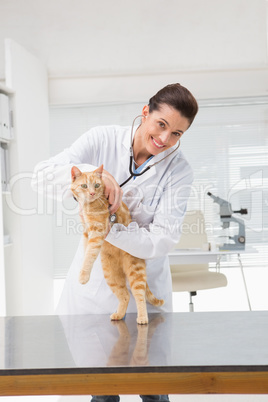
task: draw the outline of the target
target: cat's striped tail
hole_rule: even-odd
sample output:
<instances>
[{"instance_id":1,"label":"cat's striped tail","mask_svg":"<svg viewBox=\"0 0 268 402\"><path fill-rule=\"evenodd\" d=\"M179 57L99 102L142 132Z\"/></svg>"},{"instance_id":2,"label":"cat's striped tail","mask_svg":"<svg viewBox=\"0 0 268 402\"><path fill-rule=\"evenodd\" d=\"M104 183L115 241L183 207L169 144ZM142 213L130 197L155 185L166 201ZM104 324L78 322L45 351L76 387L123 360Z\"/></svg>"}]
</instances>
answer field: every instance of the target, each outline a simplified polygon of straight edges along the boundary
<instances>
[{"instance_id":1,"label":"cat's striped tail","mask_svg":"<svg viewBox=\"0 0 268 402\"><path fill-rule=\"evenodd\" d=\"M148 284L146 282L146 298L149 303L156 306L162 306L164 304L164 300L160 299L157 299L153 294L149 288Z\"/></svg>"}]
</instances>

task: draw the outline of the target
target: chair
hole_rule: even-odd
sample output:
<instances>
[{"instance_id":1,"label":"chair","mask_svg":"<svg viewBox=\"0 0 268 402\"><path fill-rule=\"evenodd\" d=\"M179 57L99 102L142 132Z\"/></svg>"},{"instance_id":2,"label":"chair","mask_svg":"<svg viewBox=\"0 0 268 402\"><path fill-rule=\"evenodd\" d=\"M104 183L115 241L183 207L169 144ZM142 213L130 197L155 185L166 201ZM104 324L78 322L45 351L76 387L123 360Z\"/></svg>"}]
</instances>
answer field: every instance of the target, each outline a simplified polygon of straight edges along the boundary
<instances>
[{"instance_id":1,"label":"chair","mask_svg":"<svg viewBox=\"0 0 268 402\"><path fill-rule=\"evenodd\" d=\"M209 264L197 264L189 265L191 264L184 265L178 264L176 265L171 265L172 287L174 292L189 292L190 296L189 310L194 312L194 308L192 300L192 296L196 295L198 290L210 289L227 286L227 278L223 273L209 271ZM198 210L193 211L188 211L185 216L182 226L182 233L181 238L176 248L177 249L201 249L206 244L208 244L206 231L205 230L205 220L202 212Z\"/></svg>"}]
</instances>

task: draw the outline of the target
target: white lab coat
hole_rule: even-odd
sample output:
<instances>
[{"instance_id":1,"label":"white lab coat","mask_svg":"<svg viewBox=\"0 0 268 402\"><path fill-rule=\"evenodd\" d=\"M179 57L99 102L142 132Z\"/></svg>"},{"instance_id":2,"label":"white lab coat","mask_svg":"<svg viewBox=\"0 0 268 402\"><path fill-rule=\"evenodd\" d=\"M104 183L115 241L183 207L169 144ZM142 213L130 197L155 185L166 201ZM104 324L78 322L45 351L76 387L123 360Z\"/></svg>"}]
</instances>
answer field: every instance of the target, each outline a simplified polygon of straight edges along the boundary
<instances>
[{"instance_id":1,"label":"white lab coat","mask_svg":"<svg viewBox=\"0 0 268 402\"><path fill-rule=\"evenodd\" d=\"M172 311L172 286L170 270L167 254L178 242L180 235L180 228L184 215L193 177L192 170L180 149L140 176L130 180L123 188L123 200L129 208L133 222L127 227L115 223L105 240L137 257L145 259L147 267L147 280L150 288L156 297L164 299L165 303L161 308L148 305L148 312ZM109 126L93 128L80 137L72 146L49 160L40 163L36 166L32 184L35 190L50 197L56 197L60 202L65 197L71 196L70 186L71 180L71 166L76 165L83 171L91 171L102 164L107 171L112 174L119 184L125 181L129 176L129 163L131 135L131 127ZM83 258L82 238L66 279L64 289L57 310L57 314L85 314L89 313L106 314L116 312L117 300L106 283L103 274L99 256L94 265L89 282L82 286L78 280ZM155 163L171 152L173 148L153 157L148 165ZM136 312L135 300L131 297L127 312Z\"/></svg>"}]
</instances>

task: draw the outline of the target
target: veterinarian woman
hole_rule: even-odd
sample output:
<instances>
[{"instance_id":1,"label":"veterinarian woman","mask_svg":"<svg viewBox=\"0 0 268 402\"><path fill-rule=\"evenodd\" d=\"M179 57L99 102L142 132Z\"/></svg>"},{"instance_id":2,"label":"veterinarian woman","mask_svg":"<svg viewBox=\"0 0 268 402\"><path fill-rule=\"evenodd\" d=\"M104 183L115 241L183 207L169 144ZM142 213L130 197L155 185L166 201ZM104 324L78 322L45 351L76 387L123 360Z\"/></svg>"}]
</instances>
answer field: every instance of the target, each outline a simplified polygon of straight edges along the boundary
<instances>
[{"instance_id":1,"label":"veterinarian woman","mask_svg":"<svg viewBox=\"0 0 268 402\"><path fill-rule=\"evenodd\" d=\"M167 255L178 242L180 235L180 227L184 216L193 178L192 171L180 148L181 139L193 121L198 110L197 102L191 93L184 87L179 84L171 84L158 91L142 109L141 114L132 127L109 126L93 128L77 139L75 143L59 154L46 161L39 163L36 167L32 186L38 191L62 201L63 197L73 196L69 189L71 181L71 169L75 164L81 171L91 171L103 164L105 171L106 194L109 201L111 214L115 213L123 198L130 211L133 221L127 228L115 222L106 238L111 244L124 250L132 255L146 260L147 268L147 280L151 290L157 298L164 299L165 303L160 309L148 304L148 312L172 312L172 286L170 270ZM95 261L89 282L85 285L81 285L78 280L83 258L83 242L81 242L68 274L63 292L57 310L57 314L110 314L116 311L117 300L104 279L99 258ZM169 400L167 395L142 396L144 401L159 400ZM119 397L93 397L93 401L117 401ZM136 312L135 300L131 297L127 312ZM135 177L132 173L141 174Z\"/></svg>"}]
</instances>

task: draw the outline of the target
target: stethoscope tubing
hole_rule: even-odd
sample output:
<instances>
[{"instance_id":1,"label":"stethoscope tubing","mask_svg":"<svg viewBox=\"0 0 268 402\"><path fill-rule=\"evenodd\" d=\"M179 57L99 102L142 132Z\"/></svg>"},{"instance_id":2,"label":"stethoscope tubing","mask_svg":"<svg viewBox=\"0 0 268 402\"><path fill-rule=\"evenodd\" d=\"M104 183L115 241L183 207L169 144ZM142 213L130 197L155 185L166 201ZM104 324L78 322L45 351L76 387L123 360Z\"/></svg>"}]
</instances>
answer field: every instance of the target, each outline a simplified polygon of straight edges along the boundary
<instances>
[{"instance_id":1,"label":"stethoscope tubing","mask_svg":"<svg viewBox=\"0 0 268 402\"><path fill-rule=\"evenodd\" d=\"M133 167L133 157L134 156L130 155L130 160L129 169L130 175L127 180L124 181L124 182L120 184L120 187L122 187L134 177L142 176L143 174L149 170L152 166L149 166L145 168L145 170L140 173L134 173L133 170L132 165Z\"/></svg>"}]
</instances>

